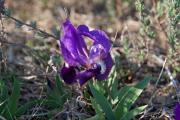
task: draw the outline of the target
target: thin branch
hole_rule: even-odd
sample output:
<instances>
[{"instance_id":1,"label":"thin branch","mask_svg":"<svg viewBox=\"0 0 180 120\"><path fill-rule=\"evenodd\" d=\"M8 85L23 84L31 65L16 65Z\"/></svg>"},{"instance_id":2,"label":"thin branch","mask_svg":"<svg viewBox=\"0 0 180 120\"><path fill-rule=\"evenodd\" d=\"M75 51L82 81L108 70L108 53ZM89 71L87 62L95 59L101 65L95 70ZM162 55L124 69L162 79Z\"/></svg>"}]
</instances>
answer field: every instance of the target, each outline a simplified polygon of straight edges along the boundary
<instances>
[{"instance_id":1,"label":"thin branch","mask_svg":"<svg viewBox=\"0 0 180 120\"><path fill-rule=\"evenodd\" d=\"M3 14L5 16L8 18L9 18L14 21L22 25L28 26L29 27L36 31L37 31L43 34L47 37L50 37L56 39L57 40L59 39L55 36L49 33L38 28L33 26L30 24L28 24L16 18L14 18L14 17L9 15Z\"/></svg>"},{"instance_id":2,"label":"thin branch","mask_svg":"<svg viewBox=\"0 0 180 120\"><path fill-rule=\"evenodd\" d=\"M164 71L167 60L167 58L164 59L166 60L164 60L162 68L157 80L155 84L155 87L154 88L152 97L150 99L149 103L151 104L153 98L157 89L157 86L161 78Z\"/></svg>"},{"instance_id":3,"label":"thin branch","mask_svg":"<svg viewBox=\"0 0 180 120\"><path fill-rule=\"evenodd\" d=\"M155 86L152 93L153 93L153 94L150 99L146 108L144 113L141 117L140 119L144 118L146 114L150 111L151 108L152 110L152 106L150 109L147 109L148 106L151 105L152 105L152 100L154 97L156 93L157 87L158 84L161 78L164 71L167 60L167 58L164 59L166 60L164 60L162 68L157 80L155 84Z\"/></svg>"},{"instance_id":4,"label":"thin branch","mask_svg":"<svg viewBox=\"0 0 180 120\"><path fill-rule=\"evenodd\" d=\"M165 69L168 76L171 81L170 84L171 85L175 88L177 97L178 99L178 103L180 101L179 97L180 93L180 89L178 87L179 82L176 80L174 78L168 67L169 66L165 66ZM154 55L153 56L161 65L163 62L164 61L160 58Z\"/></svg>"}]
</instances>

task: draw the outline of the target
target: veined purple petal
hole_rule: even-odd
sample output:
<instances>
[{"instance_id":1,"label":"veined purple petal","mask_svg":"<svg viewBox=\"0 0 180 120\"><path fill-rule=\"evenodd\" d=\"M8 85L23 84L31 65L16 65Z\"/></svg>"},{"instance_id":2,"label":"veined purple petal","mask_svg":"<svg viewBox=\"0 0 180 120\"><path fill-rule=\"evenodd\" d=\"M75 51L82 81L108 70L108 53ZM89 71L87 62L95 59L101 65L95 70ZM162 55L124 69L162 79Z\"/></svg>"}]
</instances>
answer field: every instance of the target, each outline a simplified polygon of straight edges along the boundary
<instances>
[{"instance_id":1,"label":"veined purple petal","mask_svg":"<svg viewBox=\"0 0 180 120\"><path fill-rule=\"evenodd\" d=\"M111 70L113 63L113 61L109 52L111 47L111 44L108 37L105 32L104 32L100 30L95 30L89 31L88 27L85 25L80 25L78 28L78 30L81 34L90 38L94 41L93 45L91 46L89 54L89 58L91 63L95 63L100 64L101 68L101 73L96 76L97 79L100 80L105 80L108 76Z\"/></svg>"},{"instance_id":2,"label":"veined purple petal","mask_svg":"<svg viewBox=\"0 0 180 120\"><path fill-rule=\"evenodd\" d=\"M80 86L84 85L88 80L100 73L101 68L99 67L101 66L95 65L95 67L91 69L86 70L78 73L76 77L79 81Z\"/></svg>"},{"instance_id":3,"label":"veined purple petal","mask_svg":"<svg viewBox=\"0 0 180 120\"><path fill-rule=\"evenodd\" d=\"M90 34L96 38L96 40L94 44L101 44L106 50L106 52L110 52L109 51L111 47L111 44L109 39L105 32L100 30L93 30L89 32L92 33Z\"/></svg>"},{"instance_id":4,"label":"veined purple petal","mask_svg":"<svg viewBox=\"0 0 180 120\"><path fill-rule=\"evenodd\" d=\"M176 106L174 111L175 115L175 120L180 120L180 104L179 102Z\"/></svg>"},{"instance_id":5,"label":"veined purple petal","mask_svg":"<svg viewBox=\"0 0 180 120\"><path fill-rule=\"evenodd\" d=\"M84 40L83 39L81 35L79 35L77 31L74 27L69 20L65 20L67 21L63 24L63 29L64 33L60 41L62 54L64 58L65 62L66 62L71 65L74 65L79 63L83 65L85 65L87 61L87 47ZM69 60L70 59L72 60Z\"/></svg>"},{"instance_id":6,"label":"veined purple petal","mask_svg":"<svg viewBox=\"0 0 180 120\"><path fill-rule=\"evenodd\" d=\"M78 64L75 57L72 56L72 55L64 45L65 44L61 43L61 51L65 62L69 64L70 65L77 65Z\"/></svg>"},{"instance_id":7,"label":"veined purple petal","mask_svg":"<svg viewBox=\"0 0 180 120\"><path fill-rule=\"evenodd\" d=\"M102 31L97 29L98 30L95 30L89 31L88 27L85 25L79 25L81 26L77 26L79 27L77 28L80 33L81 31L81 34L90 38L94 41L94 46L96 44L100 44L105 48L105 52L108 53L111 47L111 44L109 39L105 32Z\"/></svg>"},{"instance_id":8,"label":"veined purple petal","mask_svg":"<svg viewBox=\"0 0 180 120\"><path fill-rule=\"evenodd\" d=\"M92 46L91 46L89 54L89 58L91 63L96 63L96 62L101 60L107 56L105 52L105 48L100 44L96 44Z\"/></svg>"},{"instance_id":9,"label":"veined purple petal","mask_svg":"<svg viewBox=\"0 0 180 120\"><path fill-rule=\"evenodd\" d=\"M72 84L76 82L77 82L76 79L76 68L72 66L67 67L64 65L61 70L60 73L60 74L62 78L66 84Z\"/></svg>"},{"instance_id":10,"label":"veined purple petal","mask_svg":"<svg viewBox=\"0 0 180 120\"><path fill-rule=\"evenodd\" d=\"M110 52L105 59L104 57L104 59L100 62L102 63L99 63L101 67L101 73L96 76L97 79L100 80L105 80L108 76L111 70L113 63L112 56L111 58Z\"/></svg>"}]
</instances>

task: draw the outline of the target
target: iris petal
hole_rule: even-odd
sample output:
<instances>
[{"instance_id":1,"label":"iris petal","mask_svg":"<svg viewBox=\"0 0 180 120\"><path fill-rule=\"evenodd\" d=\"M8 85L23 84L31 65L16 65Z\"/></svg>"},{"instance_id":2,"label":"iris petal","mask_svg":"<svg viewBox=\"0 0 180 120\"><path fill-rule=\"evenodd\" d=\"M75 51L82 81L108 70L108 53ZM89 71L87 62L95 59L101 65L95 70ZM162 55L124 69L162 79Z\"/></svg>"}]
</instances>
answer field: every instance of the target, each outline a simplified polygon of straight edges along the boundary
<instances>
[{"instance_id":1,"label":"iris petal","mask_svg":"<svg viewBox=\"0 0 180 120\"><path fill-rule=\"evenodd\" d=\"M105 57L106 57L106 55L104 47L100 44L96 44L92 46L91 45L89 56L91 62L95 62L99 61Z\"/></svg>"},{"instance_id":2,"label":"iris petal","mask_svg":"<svg viewBox=\"0 0 180 120\"><path fill-rule=\"evenodd\" d=\"M81 25L78 27L78 31L82 33L81 34L90 38L94 41L94 45L99 44L100 44L105 48L105 52L108 53L111 47L111 44L109 39L105 32L100 30L95 30L89 31L88 27L85 25Z\"/></svg>"},{"instance_id":3,"label":"iris petal","mask_svg":"<svg viewBox=\"0 0 180 120\"><path fill-rule=\"evenodd\" d=\"M71 84L77 82L76 79L76 68L72 66L68 67L67 67L64 65L61 70L60 73L60 74L62 78L66 84Z\"/></svg>"},{"instance_id":4,"label":"iris petal","mask_svg":"<svg viewBox=\"0 0 180 120\"><path fill-rule=\"evenodd\" d=\"M90 34L96 38L96 40L94 44L100 44L105 48L106 52L107 53L108 53L111 47L111 44L109 39L105 32L104 32L100 30L93 30L89 32L91 33Z\"/></svg>"},{"instance_id":5,"label":"iris petal","mask_svg":"<svg viewBox=\"0 0 180 120\"><path fill-rule=\"evenodd\" d=\"M77 29L79 29L77 30L85 33L89 33L89 28L85 25L79 25Z\"/></svg>"},{"instance_id":6,"label":"iris petal","mask_svg":"<svg viewBox=\"0 0 180 120\"><path fill-rule=\"evenodd\" d=\"M180 103L178 104L177 104L174 111L175 115L175 120L179 120L180 118Z\"/></svg>"},{"instance_id":7,"label":"iris petal","mask_svg":"<svg viewBox=\"0 0 180 120\"><path fill-rule=\"evenodd\" d=\"M88 80L100 73L101 68L99 67L101 66L97 66L96 68L86 70L78 73L76 77L79 81L80 86L84 85Z\"/></svg>"},{"instance_id":8,"label":"iris petal","mask_svg":"<svg viewBox=\"0 0 180 120\"><path fill-rule=\"evenodd\" d=\"M81 35L79 35L77 31L74 27L69 20L65 20L67 21L63 24L63 29L64 33L60 41L62 54L64 58L64 59L68 64L73 65L74 65L79 63L84 65L85 63L86 65L87 57L87 47L84 40L83 39Z\"/></svg>"},{"instance_id":9,"label":"iris petal","mask_svg":"<svg viewBox=\"0 0 180 120\"><path fill-rule=\"evenodd\" d=\"M65 44L61 43L61 52L66 63L68 63L70 65L76 65L77 64L76 60L68 50L64 45Z\"/></svg>"},{"instance_id":10,"label":"iris petal","mask_svg":"<svg viewBox=\"0 0 180 120\"><path fill-rule=\"evenodd\" d=\"M111 70L113 63L112 57L111 57L110 53L109 53L106 58L105 57L102 61L105 66L104 70L105 69L105 72L99 74L95 77L99 80L105 80L108 76ZM100 68L103 69L103 64L102 66L101 64L102 67ZM102 70L102 71L103 71L103 70Z\"/></svg>"}]
</instances>

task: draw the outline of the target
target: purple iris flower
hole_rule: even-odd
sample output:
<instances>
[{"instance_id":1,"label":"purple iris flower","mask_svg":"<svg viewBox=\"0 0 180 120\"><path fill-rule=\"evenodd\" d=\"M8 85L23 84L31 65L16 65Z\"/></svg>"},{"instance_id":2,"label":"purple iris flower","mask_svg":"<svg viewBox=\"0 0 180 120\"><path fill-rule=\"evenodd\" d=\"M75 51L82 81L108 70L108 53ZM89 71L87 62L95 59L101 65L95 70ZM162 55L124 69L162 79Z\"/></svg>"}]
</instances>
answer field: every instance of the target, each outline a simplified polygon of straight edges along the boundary
<instances>
[{"instance_id":1,"label":"purple iris flower","mask_svg":"<svg viewBox=\"0 0 180 120\"><path fill-rule=\"evenodd\" d=\"M175 120L180 120L180 103L178 103L175 108L174 111L175 116Z\"/></svg>"},{"instance_id":2,"label":"purple iris flower","mask_svg":"<svg viewBox=\"0 0 180 120\"><path fill-rule=\"evenodd\" d=\"M94 77L98 80L105 80L108 76L111 70L113 63L113 61L111 57L110 52L111 45L109 39L105 33L106 32L104 32L100 30L94 30L90 31L88 27L84 25L78 25L77 29L73 26L69 20L66 20L63 24L63 34L60 40L61 50L65 63L60 72L60 74L65 83L69 84L78 83L82 86L85 83L90 79ZM92 46L88 47L87 46L85 41L85 37L89 38L92 42Z\"/></svg>"}]
</instances>

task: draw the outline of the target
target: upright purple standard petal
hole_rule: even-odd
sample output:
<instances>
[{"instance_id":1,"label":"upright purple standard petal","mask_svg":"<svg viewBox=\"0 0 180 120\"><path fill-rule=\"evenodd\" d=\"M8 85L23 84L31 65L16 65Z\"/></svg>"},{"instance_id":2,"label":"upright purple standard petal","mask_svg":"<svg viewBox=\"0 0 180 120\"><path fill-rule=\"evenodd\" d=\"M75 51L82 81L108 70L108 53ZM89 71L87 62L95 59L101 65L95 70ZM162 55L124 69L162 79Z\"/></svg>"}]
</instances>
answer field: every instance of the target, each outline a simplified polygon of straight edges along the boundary
<instances>
[{"instance_id":1,"label":"upright purple standard petal","mask_svg":"<svg viewBox=\"0 0 180 120\"><path fill-rule=\"evenodd\" d=\"M180 120L180 103L178 103L175 108L174 110L175 116L175 120Z\"/></svg>"},{"instance_id":2,"label":"upright purple standard petal","mask_svg":"<svg viewBox=\"0 0 180 120\"><path fill-rule=\"evenodd\" d=\"M87 57L87 47L84 40L83 40L82 36L79 35L74 27L69 20L65 20L67 21L63 24L63 29L64 35L63 33L62 37L60 41L62 54L64 58L65 62L66 62L71 65L77 65L79 63L84 65L85 63L86 65Z\"/></svg>"},{"instance_id":3,"label":"upright purple standard petal","mask_svg":"<svg viewBox=\"0 0 180 120\"><path fill-rule=\"evenodd\" d=\"M77 65L78 64L75 57L72 56L72 55L64 45L61 41L61 51L64 59L66 63L68 63L70 65Z\"/></svg>"},{"instance_id":4,"label":"upright purple standard petal","mask_svg":"<svg viewBox=\"0 0 180 120\"><path fill-rule=\"evenodd\" d=\"M88 33L89 33L89 28L85 25L79 25L77 29L79 31L85 34Z\"/></svg>"}]
</instances>

